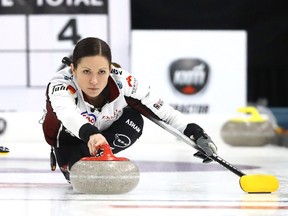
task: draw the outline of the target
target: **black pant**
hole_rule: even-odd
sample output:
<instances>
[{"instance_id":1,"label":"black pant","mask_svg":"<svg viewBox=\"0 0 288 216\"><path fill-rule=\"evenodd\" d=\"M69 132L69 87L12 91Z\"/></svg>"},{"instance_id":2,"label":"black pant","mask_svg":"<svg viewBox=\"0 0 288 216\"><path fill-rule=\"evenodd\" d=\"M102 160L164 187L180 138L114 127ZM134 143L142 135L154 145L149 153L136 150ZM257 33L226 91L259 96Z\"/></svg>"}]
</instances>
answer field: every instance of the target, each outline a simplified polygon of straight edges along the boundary
<instances>
[{"instance_id":1,"label":"black pant","mask_svg":"<svg viewBox=\"0 0 288 216\"><path fill-rule=\"evenodd\" d=\"M101 132L104 137L105 137L111 148L113 153L115 154L131 146L142 134L143 126L144 122L141 114L131 108L128 107L124 108L122 116L116 121L106 130ZM80 160L82 158L91 156L89 152L89 148L85 142L73 136L66 132L62 132L59 137L59 147L55 147L55 151L58 165L61 167L64 165L68 165L69 168L71 168L73 164Z\"/></svg>"}]
</instances>

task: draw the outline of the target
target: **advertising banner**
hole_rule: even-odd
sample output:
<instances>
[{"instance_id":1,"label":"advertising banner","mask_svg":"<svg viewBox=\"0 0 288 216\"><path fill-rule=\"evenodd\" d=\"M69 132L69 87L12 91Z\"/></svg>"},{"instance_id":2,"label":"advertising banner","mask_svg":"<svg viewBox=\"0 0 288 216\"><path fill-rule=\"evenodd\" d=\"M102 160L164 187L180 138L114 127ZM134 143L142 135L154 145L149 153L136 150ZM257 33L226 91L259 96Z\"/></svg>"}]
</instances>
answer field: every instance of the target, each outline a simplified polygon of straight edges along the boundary
<instances>
[{"instance_id":1,"label":"advertising banner","mask_svg":"<svg viewBox=\"0 0 288 216\"><path fill-rule=\"evenodd\" d=\"M246 70L247 60L247 36L245 31L211 31L205 30L201 31L187 30L133 30L132 35L131 68L133 73L137 78L149 83L154 90L158 92L163 99L175 108L185 114L222 114L235 113L238 107L246 106L247 96L247 74Z\"/></svg>"}]
</instances>

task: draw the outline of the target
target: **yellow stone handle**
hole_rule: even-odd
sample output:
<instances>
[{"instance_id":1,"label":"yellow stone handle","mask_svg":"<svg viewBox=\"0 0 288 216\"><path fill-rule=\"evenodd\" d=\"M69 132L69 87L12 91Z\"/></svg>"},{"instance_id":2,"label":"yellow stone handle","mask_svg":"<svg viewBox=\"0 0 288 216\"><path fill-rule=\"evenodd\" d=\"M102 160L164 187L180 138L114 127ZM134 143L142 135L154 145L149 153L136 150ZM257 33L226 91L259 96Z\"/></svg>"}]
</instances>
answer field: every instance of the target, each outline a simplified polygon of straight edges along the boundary
<instances>
[{"instance_id":1,"label":"yellow stone handle","mask_svg":"<svg viewBox=\"0 0 288 216\"><path fill-rule=\"evenodd\" d=\"M251 115L247 118L236 118L230 119L230 121L237 122L264 122L267 120L263 118L258 111L256 107L250 106L247 107L242 107L237 110L239 112L247 114L249 114Z\"/></svg>"}]
</instances>

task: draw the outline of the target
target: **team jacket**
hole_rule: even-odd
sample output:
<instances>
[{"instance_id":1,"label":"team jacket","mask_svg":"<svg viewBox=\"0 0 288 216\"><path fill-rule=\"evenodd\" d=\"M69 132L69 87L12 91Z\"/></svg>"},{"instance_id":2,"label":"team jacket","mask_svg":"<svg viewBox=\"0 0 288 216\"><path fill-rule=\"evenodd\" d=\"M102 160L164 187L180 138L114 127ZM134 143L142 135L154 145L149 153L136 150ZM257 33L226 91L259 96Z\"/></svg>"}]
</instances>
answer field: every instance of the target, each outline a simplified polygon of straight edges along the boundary
<instances>
[{"instance_id":1,"label":"team jacket","mask_svg":"<svg viewBox=\"0 0 288 216\"><path fill-rule=\"evenodd\" d=\"M188 123L182 114L167 104L157 95L155 91L151 90L148 84L142 82L123 69L113 67L106 88L102 91L106 99L106 104L99 110L84 100L82 92L77 83L69 67L66 67L56 73L54 77L50 81L47 88L46 97L46 108L47 112L44 120L43 127L44 134L47 142L52 145L57 145L57 137L62 130L66 130L83 141L88 142L90 135L101 132L106 129L121 116L124 107L129 106L137 110L145 116L151 116L164 121L183 133Z\"/></svg>"}]
</instances>

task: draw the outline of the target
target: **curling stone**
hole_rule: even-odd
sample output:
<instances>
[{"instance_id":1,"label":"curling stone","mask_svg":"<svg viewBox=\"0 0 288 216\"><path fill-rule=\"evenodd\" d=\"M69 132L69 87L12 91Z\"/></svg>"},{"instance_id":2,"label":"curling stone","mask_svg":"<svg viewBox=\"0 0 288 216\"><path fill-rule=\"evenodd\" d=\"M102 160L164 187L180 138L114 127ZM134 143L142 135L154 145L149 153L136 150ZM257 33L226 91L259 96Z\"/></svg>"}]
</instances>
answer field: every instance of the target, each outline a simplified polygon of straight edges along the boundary
<instances>
[{"instance_id":1,"label":"curling stone","mask_svg":"<svg viewBox=\"0 0 288 216\"><path fill-rule=\"evenodd\" d=\"M0 135L4 134L5 131L7 127L7 121L5 119L1 118L0 119Z\"/></svg>"},{"instance_id":2,"label":"curling stone","mask_svg":"<svg viewBox=\"0 0 288 216\"><path fill-rule=\"evenodd\" d=\"M4 155L9 153L10 151L7 147L1 146L0 147L0 154L4 154Z\"/></svg>"},{"instance_id":3,"label":"curling stone","mask_svg":"<svg viewBox=\"0 0 288 216\"><path fill-rule=\"evenodd\" d=\"M262 146L274 142L276 136L273 124L266 119L261 116L258 111L255 107L245 107L237 109L240 113L250 114L250 117L242 118L237 118L231 119L224 124L221 129L221 136L224 142L232 146Z\"/></svg>"},{"instance_id":4,"label":"curling stone","mask_svg":"<svg viewBox=\"0 0 288 216\"><path fill-rule=\"evenodd\" d=\"M139 181L139 169L133 162L126 158L120 157L116 157L111 151L110 146L108 144L98 147L103 150L102 156L94 157L85 157L80 160L74 164L71 168L70 173L70 181L72 186L74 190L81 193L94 194L120 194L127 193L131 191L138 185Z\"/></svg>"}]
</instances>

